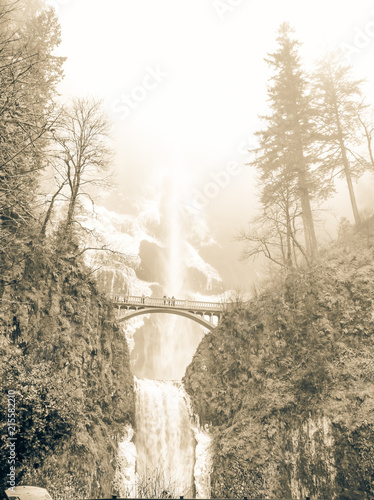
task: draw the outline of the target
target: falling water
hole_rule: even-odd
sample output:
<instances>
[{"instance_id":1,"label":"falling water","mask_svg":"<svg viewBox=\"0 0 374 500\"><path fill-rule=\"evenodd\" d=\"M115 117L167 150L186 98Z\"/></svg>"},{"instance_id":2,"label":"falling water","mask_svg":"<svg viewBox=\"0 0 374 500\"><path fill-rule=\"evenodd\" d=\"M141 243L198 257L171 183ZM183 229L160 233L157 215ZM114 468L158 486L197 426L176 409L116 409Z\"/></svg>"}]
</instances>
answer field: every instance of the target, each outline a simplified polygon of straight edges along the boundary
<instances>
[{"instance_id":1,"label":"falling water","mask_svg":"<svg viewBox=\"0 0 374 500\"><path fill-rule=\"evenodd\" d=\"M136 465L137 475L137 498L164 498L169 495L175 498L182 496L189 498L209 498L209 436L194 425L188 400L181 383L174 380L181 379L203 334L202 329L192 325L188 320L169 315L161 315L155 320L151 319L157 330L148 331L144 350L152 367L152 372L158 374L155 378L163 380L135 379L136 413L136 428L135 441L137 457ZM167 228L166 237L168 252L165 268L165 292L167 296L183 297L183 280L185 272L183 253L183 242L179 217L180 171L177 164L171 175L169 181L168 200L164 207Z\"/></svg>"},{"instance_id":2,"label":"falling water","mask_svg":"<svg viewBox=\"0 0 374 500\"><path fill-rule=\"evenodd\" d=\"M184 264L182 254L182 246L181 223L179 215L181 173L179 162L176 161L170 178L169 197L169 202L167 206L168 234L167 233L168 245L168 260L166 268L167 282L167 286L171 289L173 294L177 294L179 297L183 284Z\"/></svg>"},{"instance_id":3,"label":"falling water","mask_svg":"<svg viewBox=\"0 0 374 500\"><path fill-rule=\"evenodd\" d=\"M135 336L135 350L132 358L134 374L139 378L144 378L162 380L181 380L204 334L203 328L190 320L179 316L164 314L156 314L144 319L144 326ZM161 264L158 274L162 289L159 294L182 299L194 298L188 295L187 275L188 271L186 263L188 250L185 240L186 228L186 220L181 211L181 192L183 188L179 164L176 158L173 168L164 182L165 188L164 195L160 204L161 220L159 230L159 238L161 242L158 262Z\"/></svg>"},{"instance_id":4,"label":"falling water","mask_svg":"<svg viewBox=\"0 0 374 500\"><path fill-rule=\"evenodd\" d=\"M182 393L180 384L170 381L136 380L136 421L137 425L136 442L138 457L137 470L140 477L139 488L145 489L144 493L153 495L170 494L174 497L182 495L189 498L194 496L195 441L187 406Z\"/></svg>"}]
</instances>

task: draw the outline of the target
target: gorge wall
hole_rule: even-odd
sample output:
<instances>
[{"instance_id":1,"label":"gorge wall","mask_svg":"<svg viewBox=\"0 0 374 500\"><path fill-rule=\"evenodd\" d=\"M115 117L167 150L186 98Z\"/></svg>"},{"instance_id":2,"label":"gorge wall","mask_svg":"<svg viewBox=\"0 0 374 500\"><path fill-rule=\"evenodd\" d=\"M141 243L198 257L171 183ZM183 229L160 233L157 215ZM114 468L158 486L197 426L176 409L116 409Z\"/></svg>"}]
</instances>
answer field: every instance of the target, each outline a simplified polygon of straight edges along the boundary
<instances>
[{"instance_id":1,"label":"gorge wall","mask_svg":"<svg viewBox=\"0 0 374 500\"><path fill-rule=\"evenodd\" d=\"M225 316L220 326L203 339L184 378L184 385L192 400L194 411L199 415L201 423L209 426L214 440L212 483L212 498L306 498L372 498L374 493L374 303L374 254L371 232L362 231L357 235L348 235L322 256L313 267L292 272L282 279L276 277L259 297L246 304L237 303Z\"/></svg>"},{"instance_id":2,"label":"gorge wall","mask_svg":"<svg viewBox=\"0 0 374 500\"><path fill-rule=\"evenodd\" d=\"M115 472L118 443L126 423L134 423L133 378L130 373L128 348L122 331L115 322L110 302L98 289L92 275L92 269L87 268L80 257L74 257L74 251L59 255L51 245L34 243L25 256L25 261L20 270L23 278L17 283L2 290L2 307L0 317L0 347L2 360L0 375L2 386L1 417L2 433L0 467L3 488L8 470L6 447L6 398L8 390L15 391L17 436L16 453L18 460L16 474L17 484L32 484L47 488L54 500L64 500L72 498L107 497L112 495L112 482Z\"/></svg>"}]
</instances>

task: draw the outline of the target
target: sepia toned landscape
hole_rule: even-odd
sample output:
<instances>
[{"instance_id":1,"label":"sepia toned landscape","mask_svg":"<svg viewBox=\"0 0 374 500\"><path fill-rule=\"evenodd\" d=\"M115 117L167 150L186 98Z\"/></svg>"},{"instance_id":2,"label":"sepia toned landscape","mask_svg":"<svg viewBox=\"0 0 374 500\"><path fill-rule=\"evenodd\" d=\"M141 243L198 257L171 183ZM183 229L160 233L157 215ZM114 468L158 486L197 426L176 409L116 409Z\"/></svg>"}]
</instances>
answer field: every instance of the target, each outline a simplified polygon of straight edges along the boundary
<instances>
[{"instance_id":1,"label":"sepia toned landscape","mask_svg":"<svg viewBox=\"0 0 374 500\"><path fill-rule=\"evenodd\" d=\"M236 0L0 0L0 498L6 500L91 500L143 498L371 500L374 496L374 109L374 5L369 0L321 2Z\"/></svg>"}]
</instances>

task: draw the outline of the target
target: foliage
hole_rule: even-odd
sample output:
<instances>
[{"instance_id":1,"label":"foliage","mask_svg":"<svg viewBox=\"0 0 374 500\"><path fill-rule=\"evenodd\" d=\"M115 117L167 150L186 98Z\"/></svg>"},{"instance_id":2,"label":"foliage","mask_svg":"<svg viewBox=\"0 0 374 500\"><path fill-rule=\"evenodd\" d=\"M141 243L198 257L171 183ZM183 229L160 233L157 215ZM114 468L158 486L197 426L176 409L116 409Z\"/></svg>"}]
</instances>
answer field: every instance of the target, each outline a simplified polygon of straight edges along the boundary
<instances>
[{"instance_id":1,"label":"foliage","mask_svg":"<svg viewBox=\"0 0 374 500\"><path fill-rule=\"evenodd\" d=\"M84 492L83 496L111 494L110 482L114 475L113 461L116 454L117 438L126 422L133 422L133 383L129 368L129 357L125 338L114 321L111 303L99 293L85 266L71 255L57 255L52 245L47 246L45 240L42 246L34 244L27 257L23 280L15 287L7 289L0 314L0 321L3 337L2 368L0 374L2 387L16 391L16 415L19 437L17 445L17 484L31 480L49 489L52 485L59 499L67 474L77 490ZM62 483L57 485L54 476L58 469ZM5 395L3 392L1 409L6 412ZM0 465L3 472L7 469L4 459ZM6 442L1 443L4 458Z\"/></svg>"},{"instance_id":2,"label":"foliage","mask_svg":"<svg viewBox=\"0 0 374 500\"><path fill-rule=\"evenodd\" d=\"M40 174L45 165L45 152L49 132L54 122L52 97L55 93L56 85L61 77L63 59L52 55L60 40L60 30L53 10L37 10L33 2L26 8L23 1L17 0L13 2L0 1L1 32L0 37L0 114L1 120L0 129L1 135L0 170L0 238L1 243L0 260L0 267L3 287L20 278L18 264L22 261L25 248L33 235L38 201L36 195Z\"/></svg>"},{"instance_id":3,"label":"foliage","mask_svg":"<svg viewBox=\"0 0 374 500\"><path fill-rule=\"evenodd\" d=\"M315 138L315 130L311 100L307 92L307 79L301 67L298 51L299 42L292 38L292 31L288 23L283 23L279 29L277 50L266 59L273 72L268 89L268 98L270 109L270 115L262 117L266 122L266 128L256 133L259 140L259 146L256 151L256 157L252 164L258 171L261 183L261 202L263 206L263 215L273 229L281 248L280 256L277 260L281 259L288 268L294 264L294 251L300 252L300 243L296 240L297 221L301 219L304 233L306 253L307 258L313 258L317 252L317 245L311 208L311 199L323 193L324 183L312 170L319 161L312 149ZM278 214L275 220L271 217L274 211Z\"/></svg>"},{"instance_id":4,"label":"foliage","mask_svg":"<svg viewBox=\"0 0 374 500\"><path fill-rule=\"evenodd\" d=\"M236 498L244 496L257 498L314 495L320 498L352 498L359 493L361 499L373 496L374 455L373 448L374 371L372 367L374 319L373 309L374 271L373 235L363 238L364 228L358 235L346 228L344 236L311 267L290 272L283 278L271 283L260 297L227 312L220 326L204 338L187 370L184 383L202 423L211 425L215 443L212 489L215 498ZM373 220L367 223L373 228Z\"/></svg>"},{"instance_id":5,"label":"foliage","mask_svg":"<svg viewBox=\"0 0 374 500\"><path fill-rule=\"evenodd\" d=\"M18 437L17 448L17 458L22 467L37 469L49 454L53 453L59 441L69 438L84 416L81 402L75 395L78 388L75 379L68 380L55 372L52 363L47 363L42 360L37 365L27 366L28 358L20 357L20 353L14 352L7 366L2 365L1 376L4 391L1 396L2 417L1 421L2 449L6 444L7 431L6 427L7 419L7 393L14 390L17 407L17 431ZM1 470L6 470L6 456L4 452L0 461ZM38 450L37 456L34 451Z\"/></svg>"},{"instance_id":6,"label":"foliage","mask_svg":"<svg viewBox=\"0 0 374 500\"><path fill-rule=\"evenodd\" d=\"M368 111L368 106L363 103L362 81L354 78L352 68L346 65L337 51L327 54L318 64L309 78L303 70L298 53L300 43L292 37L292 29L284 22L279 29L277 50L265 59L273 71L268 88L269 115L261 117L267 125L255 134L258 138L258 147L253 150L255 158L250 165L256 169L261 183L260 201L262 205L257 216L250 221L248 229L242 230L238 239L245 242L243 258L247 259L262 255L272 263L285 269L296 268L301 264L312 261L317 254L317 241L314 228L315 213L319 201L328 197L333 190L335 177L340 176L346 180L356 225L361 223L353 182L374 164L372 148L373 120ZM368 153L361 152L364 147Z\"/></svg>"},{"instance_id":7,"label":"foliage","mask_svg":"<svg viewBox=\"0 0 374 500\"><path fill-rule=\"evenodd\" d=\"M322 161L321 171L326 171L331 177L338 175L345 178L347 183L356 224L360 223L360 217L353 187L352 178L358 178L366 167L354 151L360 141L358 137L358 120L364 109L361 87L362 81L353 79L352 68L343 64L342 57L337 53L331 53L319 63L313 76L314 82L313 90L316 115L316 120L319 138L322 146L320 153Z\"/></svg>"}]
</instances>

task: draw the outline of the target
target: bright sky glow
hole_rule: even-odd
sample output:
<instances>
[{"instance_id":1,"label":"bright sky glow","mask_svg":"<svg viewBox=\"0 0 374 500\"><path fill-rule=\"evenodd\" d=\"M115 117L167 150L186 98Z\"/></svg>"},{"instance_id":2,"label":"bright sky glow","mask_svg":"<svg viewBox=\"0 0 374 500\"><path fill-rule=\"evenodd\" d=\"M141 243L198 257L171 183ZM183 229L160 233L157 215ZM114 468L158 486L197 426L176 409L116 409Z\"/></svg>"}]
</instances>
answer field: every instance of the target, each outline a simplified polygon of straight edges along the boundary
<instances>
[{"instance_id":1,"label":"bright sky glow","mask_svg":"<svg viewBox=\"0 0 374 500\"><path fill-rule=\"evenodd\" d=\"M107 110L113 120L119 189L124 195L140 193L144 195L150 183L157 187L163 170L171 168L177 150L182 165L185 202L191 201L197 192L201 193L216 173L226 169L229 162L234 161L241 165L240 173L230 177L230 182L210 199L203 211L207 217L221 222L216 229L218 236L240 226L253 215L256 190L252 174L243 166L249 157L242 153L251 142L251 135L259 126L257 115L266 110L266 87L269 74L264 57L276 47L276 32L282 21L288 21L296 30L295 36L303 43L301 54L308 71L313 60L321 56L325 50L337 47L345 48L359 76L368 79L367 91L373 103L374 2L366 0L266 0L106 0L50 0L58 8L63 38L60 53L68 58L65 67L65 78L60 91L65 95L93 95L104 99Z\"/></svg>"}]
</instances>

